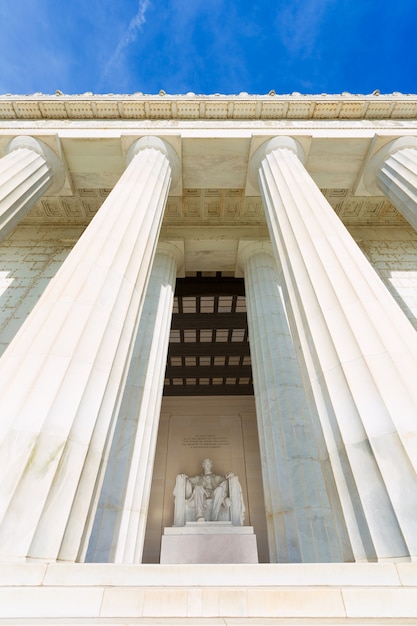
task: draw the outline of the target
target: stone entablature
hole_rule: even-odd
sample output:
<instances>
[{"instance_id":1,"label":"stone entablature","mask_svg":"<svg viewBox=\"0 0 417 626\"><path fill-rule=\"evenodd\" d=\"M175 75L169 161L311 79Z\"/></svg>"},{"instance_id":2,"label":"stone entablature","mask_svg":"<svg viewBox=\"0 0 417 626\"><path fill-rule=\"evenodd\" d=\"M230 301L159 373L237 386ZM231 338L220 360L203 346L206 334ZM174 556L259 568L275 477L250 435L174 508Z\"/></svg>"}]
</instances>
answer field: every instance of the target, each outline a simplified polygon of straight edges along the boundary
<instances>
[{"instance_id":1,"label":"stone entablature","mask_svg":"<svg viewBox=\"0 0 417 626\"><path fill-rule=\"evenodd\" d=\"M25 96L7 94L0 97L0 119L11 120L27 119L38 120L45 119L98 120L102 119L121 120L167 120L171 119L186 120L330 120L379 120L383 119L408 120L417 119L417 97L413 95L397 93L382 95L376 92L371 95L355 95L344 93L340 95L324 94L316 96L294 93L290 95L278 95L272 91L266 95L251 95L244 93L237 95L168 95L162 91L157 95L146 95L139 93L128 95L95 95L91 93L76 95L64 95L59 92L55 95L36 94Z\"/></svg>"},{"instance_id":2,"label":"stone entablature","mask_svg":"<svg viewBox=\"0 0 417 626\"><path fill-rule=\"evenodd\" d=\"M164 225L185 225L190 226L203 224L208 225L235 225L237 220L240 224L266 224L260 196L244 197L244 190L213 189L185 190L182 197L169 197L164 217ZM58 197L47 197L37 202L21 223L27 224L49 223L58 224L87 224L97 212L111 190L105 189L84 188L76 190L74 196ZM323 188L321 191L345 225L404 226L407 222L388 199L381 197L353 197L347 189L336 190ZM192 191L197 193L186 193Z\"/></svg>"}]
</instances>

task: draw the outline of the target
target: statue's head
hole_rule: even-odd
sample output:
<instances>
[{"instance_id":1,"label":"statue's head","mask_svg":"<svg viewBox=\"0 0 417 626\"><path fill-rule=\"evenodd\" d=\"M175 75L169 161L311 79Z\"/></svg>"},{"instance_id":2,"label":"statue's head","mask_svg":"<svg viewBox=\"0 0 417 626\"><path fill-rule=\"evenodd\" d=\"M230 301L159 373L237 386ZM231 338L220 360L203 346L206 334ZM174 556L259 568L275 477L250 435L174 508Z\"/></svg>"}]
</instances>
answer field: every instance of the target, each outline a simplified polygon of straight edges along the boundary
<instances>
[{"instance_id":1,"label":"statue's head","mask_svg":"<svg viewBox=\"0 0 417 626\"><path fill-rule=\"evenodd\" d=\"M212 460L208 458L205 458L202 462L202 467L204 470L205 471L211 471L213 464Z\"/></svg>"}]
</instances>

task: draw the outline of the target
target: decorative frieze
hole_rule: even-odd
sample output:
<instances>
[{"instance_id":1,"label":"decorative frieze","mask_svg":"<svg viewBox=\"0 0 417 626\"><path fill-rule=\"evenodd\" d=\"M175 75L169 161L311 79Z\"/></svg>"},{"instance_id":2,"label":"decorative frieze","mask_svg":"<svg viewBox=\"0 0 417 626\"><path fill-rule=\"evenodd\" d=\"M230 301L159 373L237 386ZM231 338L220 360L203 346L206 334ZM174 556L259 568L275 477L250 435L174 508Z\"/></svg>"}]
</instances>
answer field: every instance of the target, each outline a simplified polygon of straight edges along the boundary
<instances>
[{"instance_id":1,"label":"decorative frieze","mask_svg":"<svg viewBox=\"0 0 417 626\"><path fill-rule=\"evenodd\" d=\"M385 95L331 95L313 96L297 94L287 95L278 95L274 93L258 96L243 94L234 96L216 95L209 96L190 94L179 96L162 94L149 96L141 94L125 95L99 95L87 94L75 96L57 95L35 95L22 98L18 96L0 96L0 118L7 119L159 119L234 119L238 120L311 119L376 119L415 119L417 115L417 105L415 97L401 94Z\"/></svg>"},{"instance_id":2,"label":"decorative frieze","mask_svg":"<svg viewBox=\"0 0 417 626\"><path fill-rule=\"evenodd\" d=\"M205 222L228 224L244 223L265 223L265 218L261 198L257 196L246 196L243 189L183 189L183 196L172 196L168 198L164 219L166 224ZM73 197L48 197L38 201L24 219L25 224L53 221L65 223L88 223L96 213L111 190L107 188L77 188ZM345 225L362 224L403 225L405 220L388 198L352 196L349 189L322 189L321 191Z\"/></svg>"}]
</instances>

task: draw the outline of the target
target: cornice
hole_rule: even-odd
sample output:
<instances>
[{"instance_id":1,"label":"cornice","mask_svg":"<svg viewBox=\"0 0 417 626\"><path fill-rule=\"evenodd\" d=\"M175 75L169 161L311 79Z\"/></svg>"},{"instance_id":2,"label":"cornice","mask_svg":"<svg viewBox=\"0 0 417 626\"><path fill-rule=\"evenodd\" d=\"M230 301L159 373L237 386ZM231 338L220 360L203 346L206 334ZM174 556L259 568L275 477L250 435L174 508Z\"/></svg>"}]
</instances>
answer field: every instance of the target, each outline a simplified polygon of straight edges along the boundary
<instances>
[{"instance_id":1,"label":"cornice","mask_svg":"<svg viewBox=\"0 0 417 626\"><path fill-rule=\"evenodd\" d=\"M296 93L289 95L278 95L272 92L266 95L251 95L244 93L237 95L168 95L162 91L157 95L134 94L130 95L95 95L90 93L76 95L66 95L58 92L54 95L35 94L31 95L0 95L0 120L177 120L362 120L413 120L417 119L417 95L406 95L399 93L380 95L377 91L370 95L354 95L345 93L338 95L303 95Z\"/></svg>"}]
</instances>

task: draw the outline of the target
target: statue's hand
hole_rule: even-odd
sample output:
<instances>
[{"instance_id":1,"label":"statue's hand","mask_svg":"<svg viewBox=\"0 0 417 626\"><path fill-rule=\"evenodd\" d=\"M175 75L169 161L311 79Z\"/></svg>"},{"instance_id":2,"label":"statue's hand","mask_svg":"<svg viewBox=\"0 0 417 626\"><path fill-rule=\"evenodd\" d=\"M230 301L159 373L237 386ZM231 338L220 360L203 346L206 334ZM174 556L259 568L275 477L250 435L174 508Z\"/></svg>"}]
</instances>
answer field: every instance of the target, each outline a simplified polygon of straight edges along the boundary
<instances>
[{"instance_id":1,"label":"statue's hand","mask_svg":"<svg viewBox=\"0 0 417 626\"><path fill-rule=\"evenodd\" d=\"M225 477L227 478L225 479L229 479L235 476L234 475L232 472L228 472L230 473L227 473Z\"/></svg>"},{"instance_id":2,"label":"statue's hand","mask_svg":"<svg viewBox=\"0 0 417 626\"><path fill-rule=\"evenodd\" d=\"M180 474L179 476L184 479L188 478L188 477L187 475L183 473L184 474Z\"/></svg>"}]
</instances>

